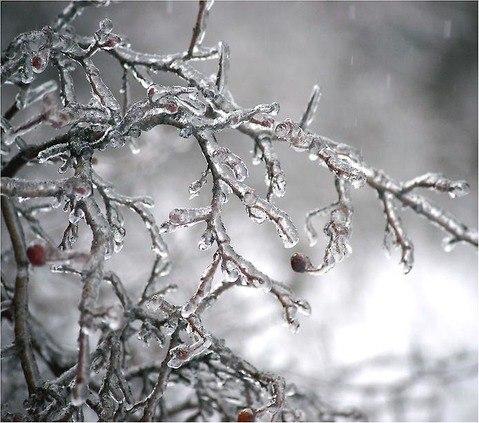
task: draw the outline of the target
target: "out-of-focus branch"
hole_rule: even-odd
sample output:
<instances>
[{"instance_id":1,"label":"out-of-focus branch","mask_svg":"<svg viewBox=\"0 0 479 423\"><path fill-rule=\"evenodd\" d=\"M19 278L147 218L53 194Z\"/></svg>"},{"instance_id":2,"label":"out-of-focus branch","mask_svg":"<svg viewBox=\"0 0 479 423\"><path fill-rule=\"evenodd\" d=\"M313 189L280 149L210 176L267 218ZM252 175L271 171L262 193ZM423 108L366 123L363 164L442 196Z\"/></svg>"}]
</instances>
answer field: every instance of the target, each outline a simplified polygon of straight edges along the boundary
<instances>
[{"instance_id":1,"label":"out-of-focus branch","mask_svg":"<svg viewBox=\"0 0 479 423\"><path fill-rule=\"evenodd\" d=\"M317 208L307 215L307 232L313 244L318 239L313 219L322 215L329 216L323 230L328 240L322 263L314 266L309 258L298 252L290 257L293 271L322 274L349 255L353 213L351 190L368 186L377 192L384 208L387 232L402 251L402 262L408 272L412 265L412 243L406 236L396 206L408 207L448 233L447 247L463 241L477 246L477 233L414 192L424 188L457 196L467 193L467 183L431 173L400 183L367 164L358 150L308 130L320 99L319 87L315 86L300 122L276 119L279 107L275 102L243 108L235 102L227 83L230 52L226 42L207 48L202 45L212 1L201 1L188 50L170 54L139 53L113 32L113 23L105 18L93 34L79 35L69 26L85 6L106 4L102 1L70 3L52 26L22 34L13 40L2 56L1 79L21 87L21 94L2 120L2 177L1 182L3 211L17 263L17 278L13 299L6 285L1 289L9 294L4 306L6 315L14 303L16 348L4 350L5 355L18 352L30 392L31 409L24 417L46 420L82 420L85 403L102 420L142 419L151 422L183 410L191 413L189 419L252 420L303 420L307 417L295 404L314 410L309 415L318 420L363 419L362 413L336 410L324 405L317 395L295 392L282 377L262 372L235 354L203 326L202 313L231 287L262 288L277 300L292 331L299 329L298 311L309 315L311 307L286 285L267 276L235 249L223 221L223 206L232 195L239 199L248 217L257 224L269 222L286 248L291 248L299 242L299 233L286 211L273 203L273 198L285 195L286 180L273 144L282 142L320 164L334 177L338 197L330 206ZM175 207L166 220L160 227L149 209L154 206L152 198L123 196L90 167L96 152L129 145L136 153L136 140L144 132L161 125L172 125L182 137L196 139L208 168L188 187L192 198L212 179L211 201L202 207ZM34 323L28 329L28 265L40 266L57 260L52 270L82 277L77 363ZM166 297L177 285L160 283L171 267L165 239L168 233L194 225L205 225L197 247L202 251L216 248L194 294L182 305L172 304ZM138 301L134 301L119 275L105 268L107 256L121 251L125 234L123 209L134 211L139 216L150 236L154 262ZM253 139L255 151L254 163L265 163L267 191L265 199L247 182L248 168L243 160L220 141L221 132L232 128ZM53 245L27 201L41 197L51 197L70 214L59 248ZM130 358L130 338L135 335L146 343L153 339L165 354L164 361L127 370ZM48 163L58 164L60 173L74 171L74 176L56 180L29 180L16 178L16 174L26 163ZM93 59L100 54L109 54L122 68L121 102L107 85ZM46 123L66 133L37 146L30 146L20 137ZM193 399L169 410L164 393L170 383L189 386ZM92 95L87 105L78 102L72 73L76 66L85 77ZM9 120L13 114L42 99L42 112L13 128ZM57 377L39 387L40 379L32 349L34 347ZM73 250L84 218L92 237L89 254ZM28 256L18 215L27 221L32 231L47 243L32 245ZM105 308L97 303L100 285L110 281L118 304ZM212 78L193 68L194 61L218 59L218 71ZM52 80L35 87L34 80L51 64L59 72L59 86ZM168 72L182 80L180 85L166 86L157 82L155 71ZM136 81L145 94L137 101L130 100L128 83ZM15 207L8 197L26 199L28 205ZM99 342L90 353L92 332L100 332ZM133 378L141 392L129 392ZM62 106L52 99L58 87ZM215 287L215 276L221 272L223 280ZM92 371L103 371L104 376L92 376Z\"/></svg>"},{"instance_id":2,"label":"out-of-focus branch","mask_svg":"<svg viewBox=\"0 0 479 423\"><path fill-rule=\"evenodd\" d=\"M154 388L148 398L146 404L144 412L141 421L152 421L153 417L154 417L156 408L160 399L163 395L167 384L169 375L172 370L167 364L171 357L170 351L177 345L178 341L178 330L173 333L173 334L170 340L170 343L168 347L167 353L159 369L158 373L158 377Z\"/></svg>"},{"instance_id":3,"label":"out-of-focus branch","mask_svg":"<svg viewBox=\"0 0 479 423\"><path fill-rule=\"evenodd\" d=\"M23 231L14 207L9 199L2 196L1 200L2 212L5 224L9 233L15 257L17 268L13 301L14 313L14 323L15 345L22 367L30 394L33 394L40 382L40 376L36 359L33 352L31 336L29 327L28 288L29 279L28 266L29 262L27 257Z\"/></svg>"}]
</instances>

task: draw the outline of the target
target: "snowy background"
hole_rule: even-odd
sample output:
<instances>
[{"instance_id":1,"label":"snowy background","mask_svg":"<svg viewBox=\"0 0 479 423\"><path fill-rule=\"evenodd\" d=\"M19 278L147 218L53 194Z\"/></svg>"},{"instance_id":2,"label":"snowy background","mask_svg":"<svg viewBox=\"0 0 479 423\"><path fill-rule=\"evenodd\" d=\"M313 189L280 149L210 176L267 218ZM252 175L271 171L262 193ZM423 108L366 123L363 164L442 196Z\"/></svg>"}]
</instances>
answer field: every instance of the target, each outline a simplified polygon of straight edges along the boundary
<instances>
[{"instance_id":1,"label":"snowy background","mask_svg":"<svg viewBox=\"0 0 479 423\"><path fill-rule=\"evenodd\" d=\"M397 255L388 260L382 247L384 219L374 192L365 188L354 193L353 255L324 277L314 277L294 274L289 266L290 249L285 251L271 224L257 225L249 221L239 201L232 198L226 208L225 223L238 251L265 273L288 284L313 306L312 317L304 318L299 333L293 334L282 325L281 310L271 297L258 290L236 288L207 312L206 328L226 340L229 346L259 367L278 373L341 407L359 406L374 420L446 420L477 421L477 347L478 323L477 251L462 244L448 254L441 249L442 232L406 210L402 216L416 247L416 263L410 275L403 276ZM434 170L471 183L471 195L458 199L435 196L434 201L454 213L467 224L477 226L477 4L457 2L357 2L270 2L217 2L213 8L204 45L226 40L231 49L230 88L238 103L245 106L274 101L281 103L280 118L299 118L315 82L322 86L323 97L312 130L360 148L368 162L400 180ZM158 128L140 138L141 153L133 156L128 149L100 154L96 170L128 195L151 194L156 200L155 217L162 223L172 208L206 205L210 190L189 201L188 184L199 177L204 165L198 146L191 140L180 139L172 128ZM198 6L192 2L123 2L106 9L90 9L75 23L80 32L93 33L102 17L111 17L117 33L127 36L136 50L170 53L187 48ZM64 346L75 347L77 311L80 285L40 268L32 274L31 308ZM288 183L286 196L276 202L292 216L298 227L302 227L305 212L334 201L333 177L302 155L277 146ZM196 249L202 228L196 227L167 236L174 266L167 280L181 287L172 297L179 304L190 296L211 256ZM128 289L137 295L149 273L152 255L148 247L148 236L136 217L126 213L128 234L124 250L108 262L121 276ZM2 50L17 33L47 25L63 5L59 2L2 2ZM250 163L251 140L227 130L219 139ZM469 363L466 352L472 354L473 367L466 365L463 373L455 372L459 379L437 376L437 371L446 367L440 360L455 354L455 361ZM110 85L118 91L121 78L120 68L110 60L94 57ZM67 218L60 212L47 216L48 225L59 240ZM305 233L296 248L318 261L323 256L322 243L310 249ZM264 167L249 165L251 184L264 191ZM12 90L6 87L2 95L2 107L10 105ZM432 366L431 373L415 379L415 370ZM162 83L179 83L171 76L157 75ZM31 167L23 175L46 175ZM201 70L214 72L214 64L200 65ZM9 245L2 225L3 250ZM3 344L8 344L9 331L5 328ZM56 172L53 166L47 170L52 177ZM26 139L38 143L38 135Z\"/></svg>"}]
</instances>

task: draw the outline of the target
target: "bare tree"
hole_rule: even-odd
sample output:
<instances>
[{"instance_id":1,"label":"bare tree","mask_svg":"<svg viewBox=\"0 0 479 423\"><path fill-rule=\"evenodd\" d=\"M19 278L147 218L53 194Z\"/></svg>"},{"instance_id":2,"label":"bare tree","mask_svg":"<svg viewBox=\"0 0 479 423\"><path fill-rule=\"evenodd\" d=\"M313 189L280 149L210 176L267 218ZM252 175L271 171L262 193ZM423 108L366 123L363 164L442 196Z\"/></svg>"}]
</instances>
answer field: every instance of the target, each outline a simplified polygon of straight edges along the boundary
<instances>
[{"instance_id":1,"label":"bare tree","mask_svg":"<svg viewBox=\"0 0 479 423\"><path fill-rule=\"evenodd\" d=\"M400 219L400 208L408 208L445 232L444 247L449 249L459 242L477 246L477 233L451 215L435 206L418 193L422 188L456 197L468 193L468 184L431 172L404 182L396 181L382 171L370 166L356 149L308 130L321 96L319 87L315 85L303 116L298 119L277 120L279 105L274 103L245 108L238 105L228 88L229 48L223 41L212 47L202 46L212 1L201 1L188 50L167 55L140 53L113 31L112 21L103 19L94 35L79 35L71 24L86 6L107 6L108 1L75 1L64 9L52 25L17 36L2 54L1 82L19 87L14 103L2 116L2 170L1 187L2 211L16 265L15 284L2 276L2 317L14 323L15 344L2 350L2 357L15 357L21 364L29 394L22 416L4 411L3 420L85 420L84 411L94 412L100 420L227 420L250 421L365 419L360 411L338 411L327 405L315 394L300 391L279 376L261 371L234 353L202 325L201 315L226 291L239 285L266 290L279 302L286 322L294 332L299 328L298 312L308 315L311 307L286 285L269 277L236 252L223 222L221 210L231 195L240 199L249 217L256 223L271 222L287 249L298 243L299 233L287 213L274 204L274 198L284 196L286 181L274 144L284 143L315 161L335 176L336 202L309 212L306 217L306 231L313 246L319 236L313 219L323 214L329 217L323 230L328 240L322 263L316 264L299 251L290 257L293 271L319 274L327 272L351 253L350 245L353 211L351 191L368 188L376 192L385 217L385 246L398 248L405 274L413 267L413 245ZM160 125L174 126L181 137L195 139L205 159L205 171L188 188L193 197L211 180L212 190L211 202L200 208L174 208L165 223L157 224L150 209L154 204L150 197L126 197L94 170L95 152L130 145L133 149L140 134ZM47 328L30 313L28 302L29 268L49 264L53 272L63 272L81 280L82 292L79 302L78 354L64 349L48 334ZM197 290L185 304L175 305L167 297L174 286L160 283L171 267L165 236L170 232L201 223L206 227L197 247L201 250L213 250L211 262L199 279ZM118 275L105 267L109 256L120 253L125 235L123 210L136 212L150 234L155 263L138 299L131 297ZM220 142L222 130L233 127L254 144L254 161L265 164L267 191L265 198L246 182L249 172L243 160ZM163 356L158 361L132 366L128 340L136 334L146 341L152 337L162 346ZM103 80L93 58L102 54L114 57L121 67L121 100L117 98ZM61 206L69 213L62 239L58 243L44 230L39 215ZM57 164L60 172L71 176L52 180L26 180L16 176L25 165L42 166L47 163ZM91 90L91 100L85 105L77 100L72 71L81 68ZM58 129L57 137L29 146L21 137L45 125ZM42 105L41 113L14 127L10 122L18 111L40 101ZM164 401L165 390L176 385L185 385L192 393L174 404ZM110 283L120 306L107 308L98 301L99 288ZM92 235L90 252L75 249L83 219ZM211 78L194 69L195 61L218 60L218 72ZM173 73L183 85L165 86L155 82L155 72ZM58 80L36 85L35 80L49 65L58 71ZM131 79L143 87L143 99L131 100L129 86ZM34 232L38 240L27 246L24 231ZM212 278L221 271L224 282L214 287ZM49 372L40 371L38 361L45 362ZM99 334L98 344L92 345L93 334ZM61 103L55 98L58 89Z\"/></svg>"}]
</instances>

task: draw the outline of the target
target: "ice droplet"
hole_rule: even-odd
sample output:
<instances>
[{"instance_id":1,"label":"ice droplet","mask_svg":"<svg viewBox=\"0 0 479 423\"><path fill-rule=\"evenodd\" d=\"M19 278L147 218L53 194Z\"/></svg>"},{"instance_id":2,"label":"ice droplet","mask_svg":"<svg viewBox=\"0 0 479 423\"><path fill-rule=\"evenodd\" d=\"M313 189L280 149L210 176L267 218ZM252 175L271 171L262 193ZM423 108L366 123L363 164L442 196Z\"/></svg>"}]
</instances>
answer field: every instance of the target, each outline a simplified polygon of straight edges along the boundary
<instances>
[{"instance_id":1,"label":"ice droplet","mask_svg":"<svg viewBox=\"0 0 479 423\"><path fill-rule=\"evenodd\" d=\"M297 333L299 330L300 325L298 321L295 318L288 323L288 326L290 330L293 334Z\"/></svg>"},{"instance_id":2,"label":"ice droplet","mask_svg":"<svg viewBox=\"0 0 479 423\"><path fill-rule=\"evenodd\" d=\"M303 300L296 300L295 303L298 309L298 311L306 316L310 316L311 314L311 307L309 303L307 301Z\"/></svg>"},{"instance_id":3,"label":"ice droplet","mask_svg":"<svg viewBox=\"0 0 479 423\"><path fill-rule=\"evenodd\" d=\"M111 20L112 19L106 18L102 20L101 20L99 24L99 28L105 33L107 34L112 32L113 28L113 24Z\"/></svg>"},{"instance_id":4,"label":"ice droplet","mask_svg":"<svg viewBox=\"0 0 479 423\"><path fill-rule=\"evenodd\" d=\"M234 262L230 260L227 260L222 262L222 270L225 275L225 280L229 282L233 282L237 280L240 274L240 272L237 266Z\"/></svg>"},{"instance_id":5,"label":"ice droplet","mask_svg":"<svg viewBox=\"0 0 479 423\"><path fill-rule=\"evenodd\" d=\"M69 215L69 222L72 224L77 224L80 220L84 218L85 215L82 209L78 207L77 207L71 211Z\"/></svg>"},{"instance_id":6,"label":"ice droplet","mask_svg":"<svg viewBox=\"0 0 479 423\"><path fill-rule=\"evenodd\" d=\"M247 207L247 209L248 215L253 222L260 224L264 222L267 218L267 215L265 211L260 208L253 206L249 206L251 207Z\"/></svg>"},{"instance_id":7,"label":"ice droplet","mask_svg":"<svg viewBox=\"0 0 479 423\"><path fill-rule=\"evenodd\" d=\"M442 246L445 252L451 252L455 247L458 241L455 238L448 236L442 239Z\"/></svg>"},{"instance_id":8,"label":"ice droplet","mask_svg":"<svg viewBox=\"0 0 479 423\"><path fill-rule=\"evenodd\" d=\"M207 180L206 175L207 177L207 173L205 171L199 179L190 184L188 189L190 195L190 199L195 197L200 194L199 193L202 188L205 184Z\"/></svg>"},{"instance_id":9,"label":"ice droplet","mask_svg":"<svg viewBox=\"0 0 479 423\"><path fill-rule=\"evenodd\" d=\"M122 326L123 320L123 314L120 307L116 307L111 307L106 314L104 318L104 322L108 325L111 330L117 330Z\"/></svg>"},{"instance_id":10,"label":"ice droplet","mask_svg":"<svg viewBox=\"0 0 479 423\"><path fill-rule=\"evenodd\" d=\"M198 244L198 248L202 251L209 249L212 245L215 239L213 232L209 229L207 229L203 234L200 239Z\"/></svg>"},{"instance_id":11,"label":"ice droplet","mask_svg":"<svg viewBox=\"0 0 479 423\"><path fill-rule=\"evenodd\" d=\"M450 191L448 192L450 197L452 198L456 198L461 197L466 195L470 192L470 188L469 184L465 181L456 181L451 187Z\"/></svg>"},{"instance_id":12,"label":"ice droplet","mask_svg":"<svg viewBox=\"0 0 479 423\"><path fill-rule=\"evenodd\" d=\"M55 209L60 207L62 205L64 198L61 194L54 197L53 196L50 202L51 207Z\"/></svg>"},{"instance_id":13,"label":"ice droplet","mask_svg":"<svg viewBox=\"0 0 479 423\"><path fill-rule=\"evenodd\" d=\"M286 185L286 181L283 174L279 173L273 178L272 183L273 192L276 197L282 197L285 195Z\"/></svg>"},{"instance_id":14,"label":"ice droplet","mask_svg":"<svg viewBox=\"0 0 479 423\"><path fill-rule=\"evenodd\" d=\"M130 138L128 144L131 152L136 155L140 153L140 148L136 139Z\"/></svg>"},{"instance_id":15,"label":"ice droplet","mask_svg":"<svg viewBox=\"0 0 479 423\"><path fill-rule=\"evenodd\" d=\"M243 181L247 178L248 174L248 171L246 167L242 161L241 163L237 163L232 169L236 179L241 182L242 181Z\"/></svg>"},{"instance_id":16,"label":"ice droplet","mask_svg":"<svg viewBox=\"0 0 479 423\"><path fill-rule=\"evenodd\" d=\"M243 196L243 201L246 206L251 206L255 203L257 199L256 195L252 192L246 192Z\"/></svg>"},{"instance_id":17,"label":"ice droplet","mask_svg":"<svg viewBox=\"0 0 479 423\"><path fill-rule=\"evenodd\" d=\"M74 392L71 397L71 402L73 406L78 407L85 403L85 398L80 395L79 395Z\"/></svg>"}]
</instances>

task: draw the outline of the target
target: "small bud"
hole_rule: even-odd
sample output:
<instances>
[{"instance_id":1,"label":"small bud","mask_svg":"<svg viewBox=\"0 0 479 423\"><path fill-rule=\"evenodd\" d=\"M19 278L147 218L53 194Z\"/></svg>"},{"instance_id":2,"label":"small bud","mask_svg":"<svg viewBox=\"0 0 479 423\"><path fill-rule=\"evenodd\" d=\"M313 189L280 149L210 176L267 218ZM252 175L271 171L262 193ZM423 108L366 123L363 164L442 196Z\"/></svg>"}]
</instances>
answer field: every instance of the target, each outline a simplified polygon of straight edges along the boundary
<instances>
[{"instance_id":1,"label":"small bud","mask_svg":"<svg viewBox=\"0 0 479 423\"><path fill-rule=\"evenodd\" d=\"M38 56L33 56L31 60L32 67L36 70L40 71L43 67L43 61L42 57Z\"/></svg>"},{"instance_id":2,"label":"small bud","mask_svg":"<svg viewBox=\"0 0 479 423\"><path fill-rule=\"evenodd\" d=\"M77 186L79 187L75 187L73 190L75 193L76 194L83 197L87 195L87 191L88 192L86 188L81 186Z\"/></svg>"},{"instance_id":3,"label":"small bud","mask_svg":"<svg viewBox=\"0 0 479 423\"><path fill-rule=\"evenodd\" d=\"M114 48L121 42L121 38L118 36L113 34L112 33L102 45L102 48L106 50L110 50Z\"/></svg>"},{"instance_id":4,"label":"small bud","mask_svg":"<svg viewBox=\"0 0 479 423\"><path fill-rule=\"evenodd\" d=\"M291 120L287 119L285 121L276 125L275 129L275 133L278 138L287 138L292 133L294 126L293 122Z\"/></svg>"},{"instance_id":5,"label":"small bud","mask_svg":"<svg viewBox=\"0 0 479 423\"><path fill-rule=\"evenodd\" d=\"M189 353L187 349L188 348L183 347L182 348L178 348L176 351L176 355L179 359L184 360L186 360L188 357Z\"/></svg>"},{"instance_id":6,"label":"small bud","mask_svg":"<svg viewBox=\"0 0 479 423\"><path fill-rule=\"evenodd\" d=\"M246 409L243 409L238 412L237 419L238 422L253 422L255 421L254 414L253 410L249 408L244 408Z\"/></svg>"},{"instance_id":7,"label":"small bud","mask_svg":"<svg viewBox=\"0 0 479 423\"><path fill-rule=\"evenodd\" d=\"M174 114L178 112L178 107L177 103L173 101L168 101L164 106L167 111L172 114Z\"/></svg>"},{"instance_id":8,"label":"small bud","mask_svg":"<svg viewBox=\"0 0 479 423\"><path fill-rule=\"evenodd\" d=\"M34 266L42 266L46 264L46 252L44 246L43 246L39 244L35 244L28 247L26 252L29 262Z\"/></svg>"},{"instance_id":9,"label":"small bud","mask_svg":"<svg viewBox=\"0 0 479 423\"><path fill-rule=\"evenodd\" d=\"M158 91L155 85L152 85L148 88L147 93L148 97L152 98L154 94Z\"/></svg>"},{"instance_id":10,"label":"small bud","mask_svg":"<svg viewBox=\"0 0 479 423\"><path fill-rule=\"evenodd\" d=\"M306 256L300 253L294 253L291 257L291 266L294 271L299 273L303 273L307 271L307 270L311 265L310 259Z\"/></svg>"},{"instance_id":11,"label":"small bud","mask_svg":"<svg viewBox=\"0 0 479 423\"><path fill-rule=\"evenodd\" d=\"M269 128L272 128L274 124L274 119L271 117L267 115L263 114L257 114L250 119L250 122L259 125Z\"/></svg>"}]
</instances>

